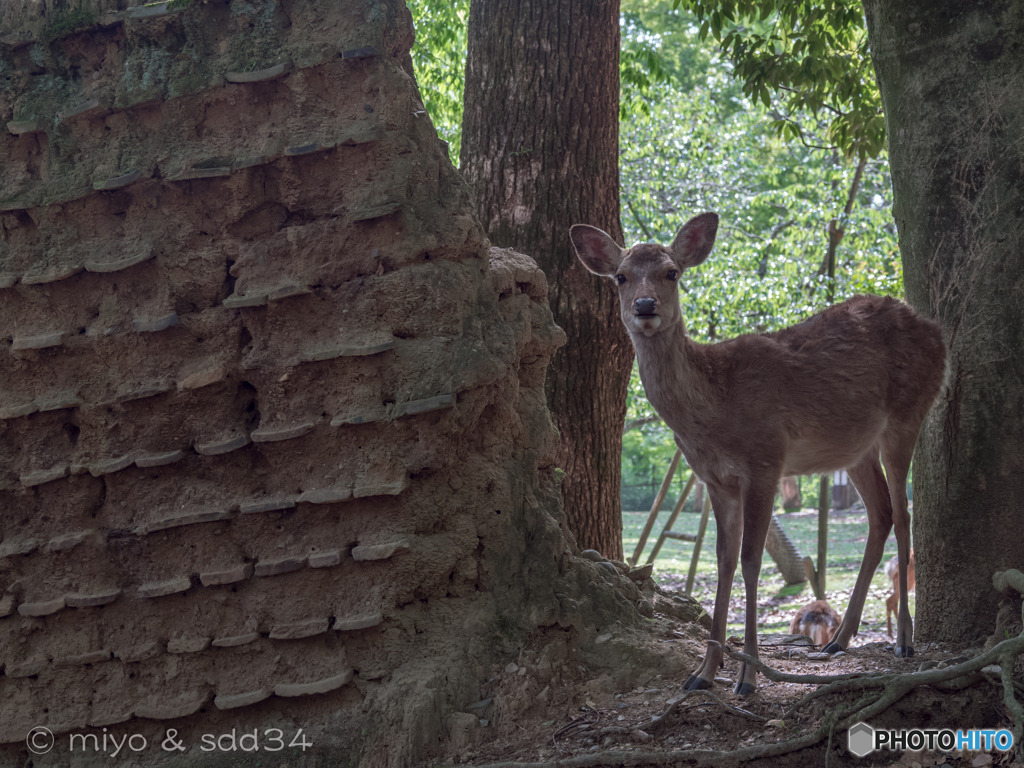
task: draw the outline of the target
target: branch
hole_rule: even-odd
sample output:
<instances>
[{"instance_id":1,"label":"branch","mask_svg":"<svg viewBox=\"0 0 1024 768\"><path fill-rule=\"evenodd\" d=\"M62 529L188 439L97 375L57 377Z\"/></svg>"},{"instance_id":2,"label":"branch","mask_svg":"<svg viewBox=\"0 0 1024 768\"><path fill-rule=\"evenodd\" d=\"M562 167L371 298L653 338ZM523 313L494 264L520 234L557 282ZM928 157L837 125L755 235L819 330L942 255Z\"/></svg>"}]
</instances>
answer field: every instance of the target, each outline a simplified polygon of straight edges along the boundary
<instances>
[{"instance_id":1,"label":"branch","mask_svg":"<svg viewBox=\"0 0 1024 768\"><path fill-rule=\"evenodd\" d=\"M627 197L625 199L626 205L648 242L653 242L654 239L650 231L634 207L631 200Z\"/></svg>"},{"instance_id":2,"label":"branch","mask_svg":"<svg viewBox=\"0 0 1024 768\"><path fill-rule=\"evenodd\" d=\"M648 424L660 422L661 418L656 415L651 415L628 420L624 423L623 434L625 434L634 429L639 428Z\"/></svg>"},{"instance_id":3,"label":"branch","mask_svg":"<svg viewBox=\"0 0 1024 768\"><path fill-rule=\"evenodd\" d=\"M867 162L863 157L858 162L843 211L841 222L833 217L828 226L829 241L825 257L817 272L817 276L820 277L827 274L829 278L829 300L831 301L834 297L835 262L837 249L845 233L845 226L849 219ZM810 297L814 295L816 285L812 283L810 289Z\"/></svg>"},{"instance_id":4,"label":"branch","mask_svg":"<svg viewBox=\"0 0 1024 768\"><path fill-rule=\"evenodd\" d=\"M821 107L840 117L846 116L846 113L837 108L822 102ZM798 90L789 86L780 85L776 86L779 90L787 92L800 97L803 94Z\"/></svg>"},{"instance_id":5,"label":"branch","mask_svg":"<svg viewBox=\"0 0 1024 768\"><path fill-rule=\"evenodd\" d=\"M779 224L774 227L770 236L769 239L773 240L787 228L797 224L796 219L791 219L787 221Z\"/></svg>"}]
</instances>

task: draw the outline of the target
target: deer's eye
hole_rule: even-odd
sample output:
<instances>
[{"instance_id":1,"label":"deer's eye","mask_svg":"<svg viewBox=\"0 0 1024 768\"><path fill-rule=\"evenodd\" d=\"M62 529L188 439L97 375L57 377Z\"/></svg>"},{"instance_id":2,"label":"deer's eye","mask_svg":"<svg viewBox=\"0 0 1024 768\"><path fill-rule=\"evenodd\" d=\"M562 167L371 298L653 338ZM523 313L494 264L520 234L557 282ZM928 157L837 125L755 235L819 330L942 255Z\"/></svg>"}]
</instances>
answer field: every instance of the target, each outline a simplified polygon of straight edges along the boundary
<instances>
[{"instance_id":1,"label":"deer's eye","mask_svg":"<svg viewBox=\"0 0 1024 768\"><path fill-rule=\"evenodd\" d=\"M620 285L624 285L627 280L626 276L620 273L615 276L616 281Z\"/></svg>"},{"instance_id":2,"label":"deer's eye","mask_svg":"<svg viewBox=\"0 0 1024 768\"><path fill-rule=\"evenodd\" d=\"M667 274L667 280L675 281L679 277L678 271L674 270L670 270Z\"/></svg>"}]
</instances>

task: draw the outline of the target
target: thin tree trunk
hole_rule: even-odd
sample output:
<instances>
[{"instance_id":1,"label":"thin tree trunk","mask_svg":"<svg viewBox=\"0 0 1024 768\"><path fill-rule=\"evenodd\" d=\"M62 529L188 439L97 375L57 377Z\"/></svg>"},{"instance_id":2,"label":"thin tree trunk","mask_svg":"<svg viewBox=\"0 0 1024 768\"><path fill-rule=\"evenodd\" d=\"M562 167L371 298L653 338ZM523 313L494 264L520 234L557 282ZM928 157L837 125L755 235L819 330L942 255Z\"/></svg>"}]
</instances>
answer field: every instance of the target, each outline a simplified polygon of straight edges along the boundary
<instances>
[{"instance_id":1,"label":"thin tree trunk","mask_svg":"<svg viewBox=\"0 0 1024 768\"><path fill-rule=\"evenodd\" d=\"M567 332L568 344L556 354L547 376L548 401L560 436L557 463L566 473L562 489L568 523L581 547L597 549L608 557L622 557L620 489L621 434L633 351L618 316L614 289L585 270L572 253L567 229L575 223L588 223L604 229L621 243L618 173L618 91L619 13L618 0L473 0L470 13L461 170L474 191L482 220L493 243L520 250L534 257L548 276L550 304L557 323Z\"/></svg>"},{"instance_id":2,"label":"thin tree trunk","mask_svg":"<svg viewBox=\"0 0 1024 768\"><path fill-rule=\"evenodd\" d=\"M951 352L949 383L924 427L914 463L914 535L917 584L917 630L921 639L972 642L993 629L999 599L990 582L995 571L1024 563L1024 357L1024 280L1022 274L1024 247L1024 71L1024 4L1010 0L986 0L965 4L957 0L864 0L873 58L886 115L897 221L908 298L918 309L939 319Z\"/></svg>"}]
</instances>

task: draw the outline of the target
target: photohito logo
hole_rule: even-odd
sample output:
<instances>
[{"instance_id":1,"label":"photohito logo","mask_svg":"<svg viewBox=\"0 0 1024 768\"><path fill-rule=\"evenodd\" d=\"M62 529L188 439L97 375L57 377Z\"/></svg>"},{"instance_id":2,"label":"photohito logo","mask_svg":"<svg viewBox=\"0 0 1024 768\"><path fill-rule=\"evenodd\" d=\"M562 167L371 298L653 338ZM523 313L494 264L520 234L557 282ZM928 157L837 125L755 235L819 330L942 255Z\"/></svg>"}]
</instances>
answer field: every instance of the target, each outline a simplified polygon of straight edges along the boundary
<instances>
[{"instance_id":1,"label":"photohito logo","mask_svg":"<svg viewBox=\"0 0 1024 768\"><path fill-rule=\"evenodd\" d=\"M965 730L939 729L877 729L861 721L848 730L848 750L857 757L863 757L878 749L919 751L923 749L949 751L985 751L996 750L1004 752L1013 749L1013 735L1008 729L979 729Z\"/></svg>"},{"instance_id":2,"label":"photohito logo","mask_svg":"<svg viewBox=\"0 0 1024 768\"><path fill-rule=\"evenodd\" d=\"M26 737L26 745L30 752L39 755L45 754L51 750L55 743L55 738L52 732L48 728L41 726L36 726L30 730Z\"/></svg>"}]
</instances>

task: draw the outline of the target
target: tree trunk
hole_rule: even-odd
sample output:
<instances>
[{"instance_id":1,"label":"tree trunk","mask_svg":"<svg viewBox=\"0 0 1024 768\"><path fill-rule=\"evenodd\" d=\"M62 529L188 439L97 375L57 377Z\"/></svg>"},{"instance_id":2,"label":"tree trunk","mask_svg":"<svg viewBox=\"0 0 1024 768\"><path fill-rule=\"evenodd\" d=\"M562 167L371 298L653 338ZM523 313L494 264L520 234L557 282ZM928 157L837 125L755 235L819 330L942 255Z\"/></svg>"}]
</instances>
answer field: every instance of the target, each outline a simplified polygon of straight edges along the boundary
<instances>
[{"instance_id":1,"label":"tree trunk","mask_svg":"<svg viewBox=\"0 0 1024 768\"><path fill-rule=\"evenodd\" d=\"M618 0L475 0L470 12L461 170L474 191L480 216L494 244L523 251L536 259L548 277L550 304L557 323L566 331L569 343L556 354L547 375L547 399L560 434L557 463L566 472L562 490L568 524L582 548L595 548L609 557L622 558L620 488L621 436L633 350L618 316L617 300L612 286L588 273L573 255L567 231L574 223L588 223L606 230L621 244L618 173L618 97L619 15Z\"/></svg>"},{"instance_id":2,"label":"tree trunk","mask_svg":"<svg viewBox=\"0 0 1024 768\"><path fill-rule=\"evenodd\" d=\"M956 0L864 0L872 52L886 115L897 221L908 298L920 311L939 318L951 353L948 385L924 427L914 464L914 534L917 575L917 626L920 639L970 642L993 630L998 598L990 582L994 571L1024 563L1024 538L1021 534L1024 487L1024 286L1021 273L1024 224L1024 7L1016 0L982 0L968 5Z\"/></svg>"}]
</instances>

